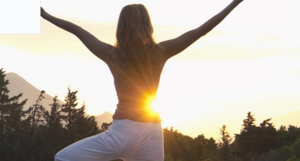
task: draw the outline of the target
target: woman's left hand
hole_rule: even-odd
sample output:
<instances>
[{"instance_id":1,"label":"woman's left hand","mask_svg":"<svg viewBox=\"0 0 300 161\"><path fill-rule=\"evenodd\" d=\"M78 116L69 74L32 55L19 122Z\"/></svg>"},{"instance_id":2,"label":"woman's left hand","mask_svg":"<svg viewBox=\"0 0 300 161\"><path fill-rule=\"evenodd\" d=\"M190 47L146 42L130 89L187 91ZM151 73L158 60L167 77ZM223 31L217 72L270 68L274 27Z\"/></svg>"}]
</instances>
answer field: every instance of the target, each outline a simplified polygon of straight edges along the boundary
<instances>
[{"instance_id":1,"label":"woman's left hand","mask_svg":"<svg viewBox=\"0 0 300 161\"><path fill-rule=\"evenodd\" d=\"M48 14L47 13L43 8L42 6L41 8L41 16L44 17L44 15Z\"/></svg>"}]
</instances>

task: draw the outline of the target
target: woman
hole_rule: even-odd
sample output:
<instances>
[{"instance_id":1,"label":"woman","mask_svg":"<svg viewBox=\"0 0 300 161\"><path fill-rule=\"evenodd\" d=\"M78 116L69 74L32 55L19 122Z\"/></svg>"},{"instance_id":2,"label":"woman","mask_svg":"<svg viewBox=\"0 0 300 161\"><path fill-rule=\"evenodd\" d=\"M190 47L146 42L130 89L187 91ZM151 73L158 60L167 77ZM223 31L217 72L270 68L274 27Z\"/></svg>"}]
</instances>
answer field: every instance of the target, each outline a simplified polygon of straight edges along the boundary
<instances>
[{"instance_id":1,"label":"woman","mask_svg":"<svg viewBox=\"0 0 300 161\"><path fill-rule=\"evenodd\" d=\"M160 118L158 114L152 110L150 106L151 102L155 98L159 82L161 72L166 61L171 57L181 52L198 39L210 31L226 17L242 0L234 0L222 11L201 26L193 30L187 32L177 38L156 44L152 36L153 30L150 18L146 9L143 5L139 4L128 5L123 8L120 14L116 33L117 43L113 46L100 41L92 35L80 27L67 21L56 18L47 13L41 8L41 16L45 19L57 26L77 36L90 51L107 64L114 78L114 82L119 102L116 110L113 116L113 122L108 131L99 134L79 141L67 147L56 154L55 160L60 161L104 161L121 158L125 161L136 161L141 160L146 161L162 161L164 157L163 144L163 137Z\"/></svg>"}]
</instances>

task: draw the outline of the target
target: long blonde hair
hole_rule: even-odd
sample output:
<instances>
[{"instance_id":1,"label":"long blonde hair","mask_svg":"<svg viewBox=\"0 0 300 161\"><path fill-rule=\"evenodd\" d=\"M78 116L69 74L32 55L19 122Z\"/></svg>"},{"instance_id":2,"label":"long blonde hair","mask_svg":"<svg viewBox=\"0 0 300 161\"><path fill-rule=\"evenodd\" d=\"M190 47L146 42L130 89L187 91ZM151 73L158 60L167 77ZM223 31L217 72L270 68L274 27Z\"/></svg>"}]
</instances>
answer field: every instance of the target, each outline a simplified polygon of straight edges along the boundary
<instances>
[{"instance_id":1,"label":"long blonde hair","mask_svg":"<svg viewBox=\"0 0 300 161\"><path fill-rule=\"evenodd\" d=\"M148 67L159 61L153 59L157 59L159 48L155 41L153 37L153 28L150 17L147 10L144 5L140 4L131 4L133 5L128 5L123 8L120 14L116 33L116 37L117 41L115 45L118 51L118 58L120 65L126 67L127 71L134 71L143 70Z\"/></svg>"}]
</instances>

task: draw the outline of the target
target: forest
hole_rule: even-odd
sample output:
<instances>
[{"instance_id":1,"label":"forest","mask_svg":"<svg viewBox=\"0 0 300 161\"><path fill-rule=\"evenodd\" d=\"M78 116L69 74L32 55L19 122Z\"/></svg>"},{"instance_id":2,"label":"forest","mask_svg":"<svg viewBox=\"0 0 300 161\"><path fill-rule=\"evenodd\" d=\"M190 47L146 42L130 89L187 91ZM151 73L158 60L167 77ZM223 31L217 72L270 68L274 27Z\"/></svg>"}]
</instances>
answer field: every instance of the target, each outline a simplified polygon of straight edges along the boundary
<instances>
[{"instance_id":1,"label":"forest","mask_svg":"<svg viewBox=\"0 0 300 161\"><path fill-rule=\"evenodd\" d=\"M5 71L0 68L0 161L53 161L56 153L63 148L79 140L106 131L108 123L104 123L100 128L97 124L94 117L86 115L84 104L78 107L77 91L72 91L69 87L63 104L59 104L57 96L53 98L50 111L48 111L40 104L43 100L45 91L42 90L35 103L26 110L22 110L27 100L20 100L22 93L18 95L10 97L8 88L9 80L5 79ZM164 141L165 161L300 161L300 128L295 126L281 126L276 130L270 117L261 123L257 125L255 117L251 112L247 112L245 119L241 120L241 128L240 133L230 137L225 124L220 129L220 137L216 140L213 138L206 138L204 134L200 134L194 138L183 134L179 132L172 127L163 129ZM122 161L118 158L116 161Z\"/></svg>"}]
</instances>

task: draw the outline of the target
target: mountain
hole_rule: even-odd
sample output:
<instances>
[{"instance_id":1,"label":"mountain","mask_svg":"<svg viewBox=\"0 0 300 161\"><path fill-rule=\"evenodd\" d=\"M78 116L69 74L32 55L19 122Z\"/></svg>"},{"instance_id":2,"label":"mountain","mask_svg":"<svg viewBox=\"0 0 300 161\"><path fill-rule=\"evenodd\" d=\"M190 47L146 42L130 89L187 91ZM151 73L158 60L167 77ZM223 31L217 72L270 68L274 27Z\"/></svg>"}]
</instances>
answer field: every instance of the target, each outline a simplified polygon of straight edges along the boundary
<instances>
[{"instance_id":1,"label":"mountain","mask_svg":"<svg viewBox=\"0 0 300 161\"><path fill-rule=\"evenodd\" d=\"M106 111L106 112L103 113L103 114L96 116L95 115L95 119L100 127L101 127L102 123L111 123L112 121L112 114Z\"/></svg>"},{"instance_id":2,"label":"mountain","mask_svg":"<svg viewBox=\"0 0 300 161\"><path fill-rule=\"evenodd\" d=\"M23 94L21 98L20 97L19 102L23 101L24 99L28 99L26 103L23 108L23 110L26 110L31 106L36 103L36 101L41 92L42 91L38 89L28 82L23 78L17 74L12 72L8 73L6 73L6 75L5 79L9 79L9 84L7 87L10 92L9 91L9 96L15 96L21 93ZM95 119L100 127L101 127L102 123L104 122L108 123L112 122L112 114L108 112L104 112L103 114L96 116L95 115ZM53 102L53 97L46 93L42 96L46 97L42 100L41 104L50 112L51 108L50 104L54 103ZM59 100L58 102L61 106L64 102Z\"/></svg>"},{"instance_id":3,"label":"mountain","mask_svg":"<svg viewBox=\"0 0 300 161\"><path fill-rule=\"evenodd\" d=\"M23 101L24 99L28 99L23 109L24 110L28 109L31 105L35 104L37 99L41 92L42 91L38 89L32 85L20 76L18 74L14 73L10 72L12 73L6 73L6 75L5 79L8 79L9 81L9 85L7 86L9 91L10 91L9 94L11 96L19 95L17 94L23 93L22 97L18 100L20 101ZM51 108L50 104L54 103L53 102L53 97L46 93L42 95L45 97L41 102L41 103L45 109L46 108L50 113ZM58 102L59 104L63 104L64 102L59 100Z\"/></svg>"},{"instance_id":4,"label":"mountain","mask_svg":"<svg viewBox=\"0 0 300 161\"><path fill-rule=\"evenodd\" d=\"M295 111L289 114L285 115L283 115L278 117L273 120L273 123L279 127L276 128L278 128L282 125L289 126L287 125L292 125L300 127L300 111Z\"/></svg>"}]
</instances>

